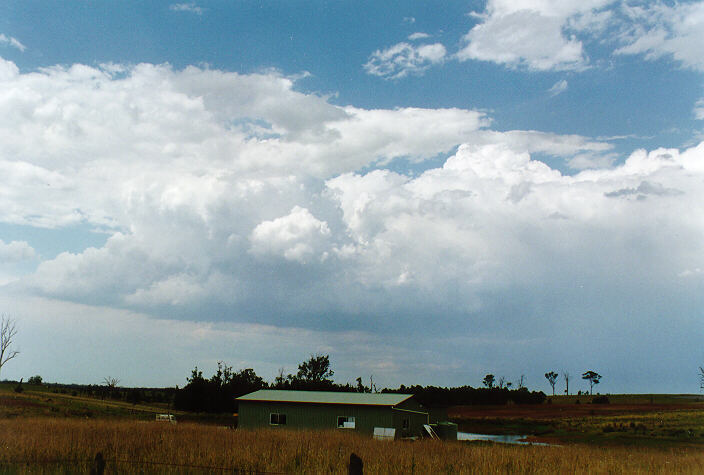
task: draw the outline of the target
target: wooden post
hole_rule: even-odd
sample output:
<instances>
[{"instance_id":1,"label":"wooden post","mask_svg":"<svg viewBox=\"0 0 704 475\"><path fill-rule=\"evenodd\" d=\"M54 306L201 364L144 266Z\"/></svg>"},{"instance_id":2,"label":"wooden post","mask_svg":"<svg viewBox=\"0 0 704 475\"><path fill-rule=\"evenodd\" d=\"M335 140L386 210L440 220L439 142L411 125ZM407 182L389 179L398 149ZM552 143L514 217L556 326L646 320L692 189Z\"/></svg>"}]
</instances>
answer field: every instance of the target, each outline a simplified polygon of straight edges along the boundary
<instances>
[{"instance_id":1,"label":"wooden post","mask_svg":"<svg viewBox=\"0 0 704 475\"><path fill-rule=\"evenodd\" d=\"M361 458L354 453L351 453L348 471L348 475L363 475L363 462Z\"/></svg>"},{"instance_id":2,"label":"wooden post","mask_svg":"<svg viewBox=\"0 0 704 475\"><path fill-rule=\"evenodd\" d=\"M90 471L90 475L103 475L105 466L105 461L101 452L97 452L94 463Z\"/></svg>"}]
</instances>

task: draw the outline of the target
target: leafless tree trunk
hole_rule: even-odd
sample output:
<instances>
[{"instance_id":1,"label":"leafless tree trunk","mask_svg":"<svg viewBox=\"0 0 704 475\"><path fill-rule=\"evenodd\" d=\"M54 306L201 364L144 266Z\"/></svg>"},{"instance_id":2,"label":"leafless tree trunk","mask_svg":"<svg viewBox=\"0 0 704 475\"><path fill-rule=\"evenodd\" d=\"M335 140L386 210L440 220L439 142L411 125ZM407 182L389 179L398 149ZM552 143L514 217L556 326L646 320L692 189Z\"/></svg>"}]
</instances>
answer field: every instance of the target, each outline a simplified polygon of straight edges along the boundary
<instances>
[{"instance_id":1,"label":"leafless tree trunk","mask_svg":"<svg viewBox=\"0 0 704 475\"><path fill-rule=\"evenodd\" d=\"M0 317L0 370L10 360L16 357L19 353L19 351L13 350L11 348L14 338L17 332L15 321L8 315L2 314Z\"/></svg>"},{"instance_id":2,"label":"leafless tree trunk","mask_svg":"<svg viewBox=\"0 0 704 475\"><path fill-rule=\"evenodd\" d=\"M106 387L109 399L110 397L111 399L119 383L119 379L108 376L109 377L107 377L103 379L103 383Z\"/></svg>"},{"instance_id":3,"label":"leafless tree trunk","mask_svg":"<svg viewBox=\"0 0 704 475\"><path fill-rule=\"evenodd\" d=\"M569 372L563 370L562 374L566 385L565 393L568 395L569 395L569 380L570 376Z\"/></svg>"}]
</instances>

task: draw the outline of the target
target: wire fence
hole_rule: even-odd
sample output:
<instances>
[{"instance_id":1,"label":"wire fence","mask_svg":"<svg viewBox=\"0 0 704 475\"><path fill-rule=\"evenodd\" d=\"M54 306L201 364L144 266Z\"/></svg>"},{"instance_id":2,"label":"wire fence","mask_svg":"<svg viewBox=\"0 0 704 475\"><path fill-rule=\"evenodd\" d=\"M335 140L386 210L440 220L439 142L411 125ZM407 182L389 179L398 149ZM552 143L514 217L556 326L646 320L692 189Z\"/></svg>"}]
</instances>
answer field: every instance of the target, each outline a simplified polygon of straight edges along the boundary
<instances>
[{"instance_id":1,"label":"wire fence","mask_svg":"<svg viewBox=\"0 0 704 475\"><path fill-rule=\"evenodd\" d=\"M234 474L259 475L282 475L288 472L265 471L250 469L243 469L238 467L194 464L189 464L155 461L116 459L104 459L100 451L93 460L77 459L23 460L8 460L0 461L0 472L4 473L6 468L11 470L14 468L18 469L23 466L30 469L40 466L46 468L52 465L62 469L72 468L85 473L86 471L91 474L102 475L106 469L110 472L123 472L122 467L128 466L139 467L143 470L151 467L155 469L174 469L178 471L202 471L210 473L217 472L225 472ZM363 474L363 462L354 452L350 457L350 463L348 467L348 474L359 475Z\"/></svg>"},{"instance_id":2,"label":"wire fence","mask_svg":"<svg viewBox=\"0 0 704 475\"><path fill-rule=\"evenodd\" d=\"M257 475L282 475L287 472L264 471L249 469L244 469L237 467L178 463L153 461L118 459L104 459L99 453L94 460L68 459L56 459L36 461L22 460L10 460L0 461L0 472L7 468L19 468L23 466L29 468L40 467L48 468L52 466L59 468L72 468L86 470L93 474L102 474L106 470L110 472L124 472L116 468L128 466L139 467L146 470L150 467L165 469L171 468L191 471L218 472L224 472L236 474Z\"/></svg>"}]
</instances>

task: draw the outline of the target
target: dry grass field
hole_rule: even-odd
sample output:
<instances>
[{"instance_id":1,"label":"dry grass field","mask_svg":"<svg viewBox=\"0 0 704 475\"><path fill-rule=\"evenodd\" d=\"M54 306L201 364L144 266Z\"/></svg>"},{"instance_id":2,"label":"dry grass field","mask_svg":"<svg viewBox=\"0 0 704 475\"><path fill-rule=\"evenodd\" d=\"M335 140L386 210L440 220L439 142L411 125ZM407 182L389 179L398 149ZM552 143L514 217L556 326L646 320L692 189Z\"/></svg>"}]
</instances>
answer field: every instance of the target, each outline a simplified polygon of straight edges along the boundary
<instances>
[{"instance_id":1,"label":"dry grass field","mask_svg":"<svg viewBox=\"0 0 704 475\"><path fill-rule=\"evenodd\" d=\"M98 452L107 460L106 473L212 473L240 471L246 473L346 473L350 454L354 452L362 458L367 473L702 473L704 459L704 403L680 397L635 399L614 397L614 404L604 406L557 399L549 406L467 406L450 409L450 416L459 422L462 429L475 432L536 434L534 440L554 443L560 446L513 446L485 443L421 441L380 442L345 432L249 431L228 429L217 425L229 425L232 417L177 413L178 425L155 422L154 415L166 408L52 393L41 387L29 387L20 395L7 387L0 387L0 473L88 473Z\"/></svg>"},{"instance_id":2,"label":"dry grass field","mask_svg":"<svg viewBox=\"0 0 704 475\"><path fill-rule=\"evenodd\" d=\"M346 473L349 456L353 451L363 459L366 473L422 474L433 473L700 473L704 464L704 451L697 448L608 448L577 445L553 447L452 443L429 440L410 442L381 442L347 433L300 431L255 431L233 430L198 424L179 424L118 420L87 420L43 417L0 420L0 472L25 473L87 473L97 452L101 452L107 461L106 473L208 473L237 470L258 473Z\"/></svg>"}]
</instances>

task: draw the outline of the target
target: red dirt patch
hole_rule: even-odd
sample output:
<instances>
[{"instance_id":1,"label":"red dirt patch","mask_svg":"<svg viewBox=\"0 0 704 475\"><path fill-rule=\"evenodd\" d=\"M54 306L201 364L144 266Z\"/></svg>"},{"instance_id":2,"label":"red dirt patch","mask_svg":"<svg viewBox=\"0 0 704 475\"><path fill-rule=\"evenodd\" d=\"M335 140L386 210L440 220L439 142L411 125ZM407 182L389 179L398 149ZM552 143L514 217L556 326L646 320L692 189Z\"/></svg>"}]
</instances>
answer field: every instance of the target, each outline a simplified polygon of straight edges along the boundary
<instances>
[{"instance_id":1,"label":"red dirt patch","mask_svg":"<svg viewBox=\"0 0 704 475\"><path fill-rule=\"evenodd\" d=\"M17 398L4 396L0 396L0 406L5 407L42 407L42 405L24 398Z\"/></svg>"},{"instance_id":2,"label":"red dirt patch","mask_svg":"<svg viewBox=\"0 0 704 475\"><path fill-rule=\"evenodd\" d=\"M535 419L544 420L581 417L629 414L652 412L665 412L683 410L704 409L703 404L542 404L538 405L474 406L453 406L448 409L448 418L455 420L460 420L490 418L515 419Z\"/></svg>"}]
</instances>

